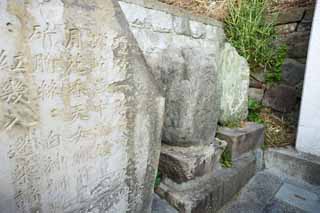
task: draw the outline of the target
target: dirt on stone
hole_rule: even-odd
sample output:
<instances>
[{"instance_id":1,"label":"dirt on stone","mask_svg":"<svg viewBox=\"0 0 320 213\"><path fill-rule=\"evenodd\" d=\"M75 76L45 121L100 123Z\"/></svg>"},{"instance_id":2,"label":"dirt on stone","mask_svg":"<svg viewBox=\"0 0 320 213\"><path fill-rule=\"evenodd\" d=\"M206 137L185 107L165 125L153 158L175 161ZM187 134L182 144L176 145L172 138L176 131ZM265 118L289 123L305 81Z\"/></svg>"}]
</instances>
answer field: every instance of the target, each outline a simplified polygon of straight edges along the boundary
<instances>
[{"instance_id":1,"label":"dirt on stone","mask_svg":"<svg viewBox=\"0 0 320 213\"><path fill-rule=\"evenodd\" d=\"M188 10L195 14L196 14L213 18L218 20L222 20L226 17L227 13L227 0L158 0L161 2L181 8Z\"/></svg>"}]
</instances>

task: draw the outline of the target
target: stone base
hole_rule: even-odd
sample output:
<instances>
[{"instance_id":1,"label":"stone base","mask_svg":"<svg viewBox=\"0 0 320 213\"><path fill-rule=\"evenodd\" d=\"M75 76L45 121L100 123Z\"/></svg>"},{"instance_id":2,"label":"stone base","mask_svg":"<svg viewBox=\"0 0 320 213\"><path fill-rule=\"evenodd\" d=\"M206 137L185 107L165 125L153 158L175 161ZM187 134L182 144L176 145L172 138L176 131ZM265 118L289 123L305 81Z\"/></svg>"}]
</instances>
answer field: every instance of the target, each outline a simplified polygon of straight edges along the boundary
<instances>
[{"instance_id":1,"label":"stone base","mask_svg":"<svg viewBox=\"0 0 320 213\"><path fill-rule=\"evenodd\" d=\"M265 151L264 157L266 169L268 169L280 174L291 176L314 185L320 185L320 157L308 154L302 153L297 151L291 147L276 149L269 149Z\"/></svg>"},{"instance_id":2,"label":"stone base","mask_svg":"<svg viewBox=\"0 0 320 213\"><path fill-rule=\"evenodd\" d=\"M246 184L255 173L256 169L256 162L253 153L249 153L233 163L233 168L227 169L218 169L207 178L206 179L198 178L192 181L191 188L179 191L175 187L169 186L165 183L162 182L155 192L161 197L165 199L174 207L183 213L202 213L215 212L221 208L225 204L232 199L235 194L239 192L242 187Z\"/></svg>"},{"instance_id":3,"label":"stone base","mask_svg":"<svg viewBox=\"0 0 320 213\"><path fill-rule=\"evenodd\" d=\"M207 146L202 146L180 147L162 144L161 151L159 167L159 171L166 177L179 184L180 183L189 181L209 173L213 172L215 165L219 164L220 157L226 146L226 142L216 139L215 143Z\"/></svg>"},{"instance_id":4,"label":"stone base","mask_svg":"<svg viewBox=\"0 0 320 213\"><path fill-rule=\"evenodd\" d=\"M264 142L264 126L260 124L249 122L247 122L245 127L241 128L237 128L233 129L224 127L220 127L217 132L217 137L222 140L226 141L228 144L227 148L231 151L232 159L235 160L239 158L242 155L246 153L256 149L262 146Z\"/></svg>"}]
</instances>

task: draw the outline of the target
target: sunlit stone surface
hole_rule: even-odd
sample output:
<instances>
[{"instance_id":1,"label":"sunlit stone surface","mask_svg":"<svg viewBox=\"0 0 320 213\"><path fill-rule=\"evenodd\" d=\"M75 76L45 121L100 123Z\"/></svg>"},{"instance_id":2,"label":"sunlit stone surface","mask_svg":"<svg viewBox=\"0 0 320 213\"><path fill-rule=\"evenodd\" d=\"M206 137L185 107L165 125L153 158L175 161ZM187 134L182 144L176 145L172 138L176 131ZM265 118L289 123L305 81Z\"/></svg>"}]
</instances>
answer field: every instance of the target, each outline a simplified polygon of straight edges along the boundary
<instances>
[{"instance_id":1,"label":"sunlit stone surface","mask_svg":"<svg viewBox=\"0 0 320 213\"><path fill-rule=\"evenodd\" d=\"M157 89L129 29L116 0L94 0L90 1L80 0L32 0L28 1L12 0L1 0L0 7L0 138L0 212L9 213L24 212L28 213L79 212L148 212L150 208L154 181L160 149L160 134L163 117L164 101Z\"/></svg>"}]
</instances>

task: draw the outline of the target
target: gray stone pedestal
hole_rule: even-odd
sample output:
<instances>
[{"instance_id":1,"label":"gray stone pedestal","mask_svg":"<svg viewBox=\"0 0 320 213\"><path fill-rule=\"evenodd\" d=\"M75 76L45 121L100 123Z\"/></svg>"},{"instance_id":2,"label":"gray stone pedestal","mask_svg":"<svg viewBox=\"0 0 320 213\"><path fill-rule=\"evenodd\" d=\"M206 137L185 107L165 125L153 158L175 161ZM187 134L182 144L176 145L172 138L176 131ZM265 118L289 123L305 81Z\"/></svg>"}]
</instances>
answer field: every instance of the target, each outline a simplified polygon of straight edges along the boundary
<instances>
[{"instance_id":1,"label":"gray stone pedestal","mask_svg":"<svg viewBox=\"0 0 320 213\"><path fill-rule=\"evenodd\" d=\"M161 150L160 160L159 167L160 172L170 179L174 182L179 184L185 182L195 179L196 177L200 177L213 172L214 169L219 162L220 157L222 153L226 146L226 142L220 140L216 140L214 144L199 146L184 147L172 146L164 144L162 145Z\"/></svg>"},{"instance_id":2,"label":"gray stone pedestal","mask_svg":"<svg viewBox=\"0 0 320 213\"><path fill-rule=\"evenodd\" d=\"M170 183L165 179L156 190L156 193L166 200L181 213L199 213L216 212L225 204L231 200L234 196L250 179L255 174L256 168L255 158L252 153L248 153L233 163L233 167L229 169L216 169L214 173L210 173L206 176L200 177L182 184L176 184Z\"/></svg>"},{"instance_id":3,"label":"gray stone pedestal","mask_svg":"<svg viewBox=\"0 0 320 213\"><path fill-rule=\"evenodd\" d=\"M254 123L250 122L247 122L243 128L234 128L234 129L223 127L218 128L217 135L218 138L227 142L228 146L226 147L231 151L232 159L234 160L238 158L245 153L255 150L263 145L264 141L264 126L261 124Z\"/></svg>"}]
</instances>

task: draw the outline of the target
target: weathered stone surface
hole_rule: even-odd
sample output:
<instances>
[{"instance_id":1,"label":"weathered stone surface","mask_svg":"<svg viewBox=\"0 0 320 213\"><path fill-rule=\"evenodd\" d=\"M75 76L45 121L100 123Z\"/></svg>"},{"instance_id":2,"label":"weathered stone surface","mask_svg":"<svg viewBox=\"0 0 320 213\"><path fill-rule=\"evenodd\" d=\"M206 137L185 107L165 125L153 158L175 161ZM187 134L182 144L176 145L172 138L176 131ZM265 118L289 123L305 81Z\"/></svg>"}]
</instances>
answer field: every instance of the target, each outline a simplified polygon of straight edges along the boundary
<instances>
[{"instance_id":1,"label":"weathered stone surface","mask_svg":"<svg viewBox=\"0 0 320 213\"><path fill-rule=\"evenodd\" d=\"M217 135L218 138L227 142L229 146L226 148L230 150L232 155L232 159L236 159L238 158L245 153L252 151L260 147L264 142L264 127L263 125L250 122L247 122L245 127L241 128L237 128L231 129L232 128L222 127L218 128Z\"/></svg>"},{"instance_id":2,"label":"weathered stone surface","mask_svg":"<svg viewBox=\"0 0 320 213\"><path fill-rule=\"evenodd\" d=\"M290 8L290 9L283 11L281 11L278 15L276 22L276 24L285 24L289 23L298 22L302 20L305 12L306 8Z\"/></svg>"},{"instance_id":3,"label":"weathered stone surface","mask_svg":"<svg viewBox=\"0 0 320 213\"><path fill-rule=\"evenodd\" d=\"M211 174L216 166L219 163L220 157L226 146L225 142L218 140L214 144L206 146L201 146L181 147L162 144L161 151L159 166L159 169L162 175L170 179L176 183L180 183L192 180L196 178L207 174Z\"/></svg>"},{"instance_id":4,"label":"weathered stone surface","mask_svg":"<svg viewBox=\"0 0 320 213\"><path fill-rule=\"evenodd\" d=\"M270 107L275 110L277 111L284 112L290 112L295 106L297 102L297 93L296 88L281 84L266 90L263 101L263 105Z\"/></svg>"},{"instance_id":5,"label":"weathered stone surface","mask_svg":"<svg viewBox=\"0 0 320 213\"><path fill-rule=\"evenodd\" d=\"M250 71L249 66L246 60L237 53L236 49L229 44L230 43L225 43L225 46L221 55L221 64L219 78L219 82L222 88L222 93L220 109L221 111L219 122L223 124L227 124L227 123L246 119L248 112L248 96Z\"/></svg>"},{"instance_id":6,"label":"weathered stone surface","mask_svg":"<svg viewBox=\"0 0 320 213\"><path fill-rule=\"evenodd\" d=\"M282 67L282 81L283 81L288 85L295 86L301 82L303 81L305 73L305 65L293 59L286 59Z\"/></svg>"},{"instance_id":7,"label":"weathered stone surface","mask_svg":"<svg viewBox=\"0 0 320 213\"><path fill-rule=\"evenodd\" d=\"M248 94L249 98L250 98L259 102L261 102L263 98L264 94L264 89L253 88L249 88L249 92Z\"/></svg>"},{"instance_id":8,"label":"weathered stone surface","mask_svg":"<svg viewBox=\"0 0 320 213\"><path fill-rule=\"evenodd\" d=\"M277 25L276 27L276 31L281 34L285 34L295 32L298 26L298 23L290 23L288 24Z\"/></svg>"},{"instance_id":9,"label":"weathered stone surface","mask_svg":"<svg viewBox=\"0 0 320 213\"><path fill-rule=\"evenodd\" d=\"M282 42L287 45L288 45L288 57L296 59L297 58L306 58L307 56L309 42L310 32L293 32L293 33L282 35L280 38L280 42L278 43L282 43Z\"/></svg>"},{"instance_id":10,"label":"weathered stone surface","mask_svg":"<svg viewBox=\"0 0 320 213\"><path fill-rule=\"evenodd\" d=\"M224 213L250 212L255 213L262 213L264 208L267 204L274 196L279 188L281 187L282 183L281 179L273 174L266 171L264 171L256 174L242 190L240 191L239 196L235 197L232 201L222 208L219 212Z\"/></svg>"},{"instance_id":11,"label":"weathered stone surface","mask_svg":"<svg viewBox=\"0 0 320 213\"><path fill-rule=\"evenodd\" d=\"M151 213L178 213L178 211L171 206L169 204L166 200L161 199L157 194L154 194L153 198L152 209Z\"/></svg>"},{"instance_id":12,"label":"weathered stone surface","mask_svg":"<svg viewBox=\"0 0 320 213\"><path fill-rule=\"evenodd\" d=\"M125 20L117 1L113 0L71 0L41 1L33 0L27 1L3 0L0 4L0 85L0 160L0 211L6 213L27 212L44 212L48 213L67 212L150 212L154 182L160 149L160 137L164 108L164 101Z\"/></svg>"},{"instance_id":13,"label":"weathered stone surface","mask_svg":"<svg viewBox=\"0 0 320 213\"><path fill-rule=\"evenodd\" d=\"M220 95L220 91L217 83L218 79L219 54L225 38L221 24L214 23L208 24L202 23L191 17L172 12L161 6L160 10L153 10L152 7L160 3L156 1L125 1L119 2L130 24L130 28L145 56L147 63L151 68L156 79L160 84L166 99L166 114L163 131L163 142L173 145L184 146L196 145L203 144L208 145L214 141L215 132L219 115Z\"/></svg>"},{"instance_id":14,"label":"weathered stone surface","mask_svg":"<svg viewBox=\"0 0 320 213\"><path fill-rule=\"evenodd\" d=\"M181 212L196 213L216 212L225 204L231 200L250 179L255 173L256 166L254 156L252 155L247 155L242 158L235 161L232 168L228 169L222 169L218 170L207 179L203 180L199 179L198 184L193 184L191 188L180 191L163 183L162 182L156 191L159 196L164 198L173 206Z\"/></svg>"},{"instance_id":15,"label":"weathered stone surface","mask_svg":"<svg viewBox=\"0 0 320 213\"><path fill-rule=\"evenodd\" d=\"M268 149L265 153L264 158L265 156L265 164L267 169L272 169L272 170L286 175L291 176L315 185L320 185L320 176L319 178L320 170L320 157L305 154L289 148L284 148L282 149Z\"/></svg>"}]
</instances>

